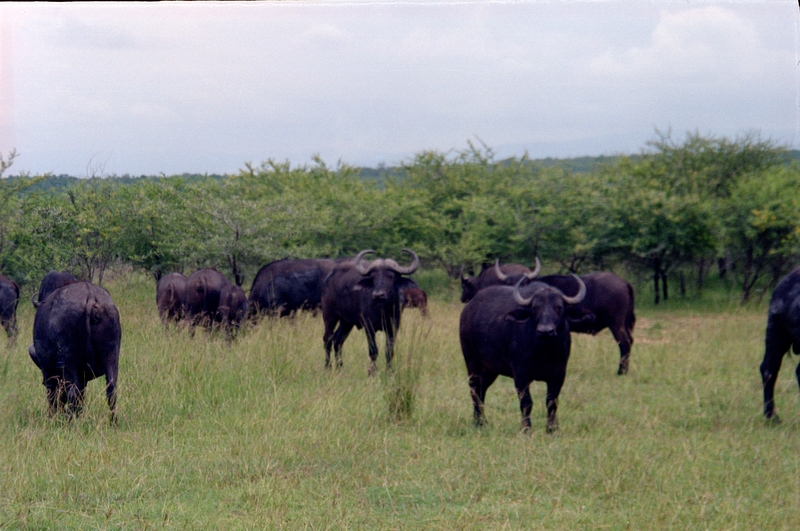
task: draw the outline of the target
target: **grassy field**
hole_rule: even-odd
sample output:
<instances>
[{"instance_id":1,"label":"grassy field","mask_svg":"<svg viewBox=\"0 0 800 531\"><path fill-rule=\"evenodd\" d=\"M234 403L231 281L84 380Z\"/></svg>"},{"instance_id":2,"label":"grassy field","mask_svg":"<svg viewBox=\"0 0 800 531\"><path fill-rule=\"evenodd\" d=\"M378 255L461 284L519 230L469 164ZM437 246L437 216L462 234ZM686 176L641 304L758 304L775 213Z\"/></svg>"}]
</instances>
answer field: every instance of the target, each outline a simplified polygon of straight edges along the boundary
<instances>
[{"instance_id":1,"label":"grassy field","mask_svg":"<svg viewBox=\"0 0 800 531\"><path fill-rule=\"evenodd\" d=\"M12 350L0 345L0 529L793 529L800 520L800 402L793 373L796 361L787 359L775 393L782 426L770 426L762 419L759 365L763 351L765 304L743 309L734 304L702 304L639 308L630 374L616 377L618 350L607 330L595 337L573 336L572 356L559 407L560 433L545 434L544 383L534 383L534 429L531 435L520 435L518 402L510 379L500 378L487 392L487 428L475 429L457 331L461 304L446 296L433 298L428 321L415 310L406 312L398 345L399 371L395 379L386 376L382 358L378 377L368 378L364 334L354 332L345 345L344 368L336 373L323 370L322 318L302 314L296 321L264 322L229 347L223 339L163 330L155 310L153 281L135 274L129 281L111 281L108 287L122 315L123 333L119 394L119 426L109 427L102 380L90 383L85 414L73 422L48 418L40 374L27 355L34 309L21 302L21 338ZM393 420L388 407L399 377L410 373L417 384L411 417Z\"/></svg>"}]
</instances>

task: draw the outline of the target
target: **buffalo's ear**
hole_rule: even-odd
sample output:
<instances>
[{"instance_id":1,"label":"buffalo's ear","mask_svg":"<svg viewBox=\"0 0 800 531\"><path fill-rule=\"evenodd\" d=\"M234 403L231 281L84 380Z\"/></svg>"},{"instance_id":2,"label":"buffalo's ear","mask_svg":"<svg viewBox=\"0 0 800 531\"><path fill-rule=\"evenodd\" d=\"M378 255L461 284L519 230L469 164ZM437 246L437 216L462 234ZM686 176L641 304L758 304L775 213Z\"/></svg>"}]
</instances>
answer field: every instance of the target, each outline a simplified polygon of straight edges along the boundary
<instances>
[{"instance_id":1,"label":"buffalo's ear","mask_svg":"<svg viewBox=\"0 0 800 531\"><path fill-rule=\"evenodd\" d=\"M786 305L782 298L779 298L774 301L772 301L767 312L772 315L784 313Z\"/></svg>"},{"instance_id":2,"label":"buffalo's ear","mask_svg":"<svg viewBox=\"0 0 800 531\"><path fill-rule=\"evenodd\" d=\"M36 353L35 349L33 344L29 346L28 351L29 355L31 359L38 368L41 368L38 357L38 353Z\"/></svg>"},{"instance_id":3,"label":"buffalo's ear","mask_svg":"<svg viewBox=\"0 0 800 531\"><path fill-rule=\"evenodd\" d=\"M517 308L505 315L505 319L508 320L521 323L531 319L531 313L529 309Z\"/></svg>"}]
</instances>

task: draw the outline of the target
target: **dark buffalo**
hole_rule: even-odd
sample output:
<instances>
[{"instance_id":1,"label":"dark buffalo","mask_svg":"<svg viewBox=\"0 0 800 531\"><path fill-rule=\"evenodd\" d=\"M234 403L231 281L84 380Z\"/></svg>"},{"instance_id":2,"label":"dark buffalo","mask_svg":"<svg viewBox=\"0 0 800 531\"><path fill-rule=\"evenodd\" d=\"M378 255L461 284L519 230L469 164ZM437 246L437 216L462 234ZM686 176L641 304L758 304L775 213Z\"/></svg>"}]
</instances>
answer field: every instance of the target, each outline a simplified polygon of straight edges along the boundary
<instances>
[{"instance_id":1,"label":"dark buffalo","mask_svg":"<svg viewBox=\"0 0 800 531\"><path fill-rule=\"evenodd\" d=\"M617 374L622 375L628 372L630 352L633 341L632 333L635 325L634 302L634 290L632 285L618 276L608 272L596 272L580 277L586 287L586 296L581 303L569 307L567 314L571 332L594 334L608 328L619 346L620 360ZM578 292L578 286L574 276L552 275L538 278L537 280L551 285L568 295Z\"/></svg>"},{"instance_id":2,"label":"dark buffalo","mask_svg":"<svg viewBox=\"0 0 800 531\"><path fill-rule=\"evenodd\" d=\"M774 396L774 387L781 365L783 357L791 347L794 353L800 353L800 268L797 268L782 279L777 285L772 295L768 311L768 316L765 340L765 353L760 369L764 391L764 415L775 422L779 422L779 416L775 413ZM795 373L800 384L800 365Z\"/></svg>"},{"instance_id":3,"label":"dark buffalo","mask_svg":"<svg viewBox=\"0 0 800 531\"><path fill-rule=\"evenodd\" d=\"M178 272L174 272L164 276L160 279L157 285L156 302L163 325L167 326L169 322L178 323L184 318L184 305L188 280L186 276Z\"/></svg>"},{"instance_id":4,"label":"dark buffalo","mask_svg":"<svg viewBox=\"0 0 800 531\"><path fill-rule=\"evenodd\" d=\"M107 399L111 412L111 420L115 422L116 410L116 391L120 345L122 331L118 312L108 292L104 289L87 282L77 282L66 285L55 291L40 304L35 316L33 332L33 344L29 348L30 357L42 372L44 384L46 388L50 415L66 405L69 417L80 412L87 382L105 374Z\"/></svg>"},{"instance_id":5,"label":"dark buffalo","mask_svg":"<svg viewBox=\"0 0 800 531\"><path fill-rule=\"evenodd\" d=\"M341 351L342 345L353 327L364 328L368 343L370 361L369 374L375 373L378 350L375 338L376 331L384 331L386 335L386 352L387 368L391 368L395 335L399 327L401 314L400 287L404 279L403 275L409 275L416 271L419 266L419 259L413 251L403 249L414 257L409 267L401 267L393 259L377 259L371 262L362 260L363 256L374 251L368 250L361 251L352 261L338 263L324 283L322 295L322 310L325 329L323 338L326 356L325 366L330 368L330 351L333 346L337 367L342 365Z\"/></svg>"},{"instance_id":6,"label":"dark buffalo","mask_svg":"<svg viewBox=\"0 0 800 531\"><path fill-rule=\"evenodd\" d=\"M427 293L419 287L414 281L408 278L402 278L400 286L401 308L418 308L421 314L426 317L428 316L427 305Z\"/></svg>"},{"instance_id":7,"label":"dark buffalo","mask_svg":"<svg viewBox=\"0 0 800 531\"><path fill-rule=\"evenodd\" d=\"M218 311L219 311L221 325L229 342L236 335L247 315L248 305L247 297L242 289L238 286L230 284L222 288L220 295Z\"/></svg>"},{"instance_id":8,"label":"dark buffalo","mask_svg":"<svg viewBox=\"0 0 800 531\"><path fill-rule=\"evenodd\" d=\"M261 268L254 279L248 301L252 315L267 314L278 314L282 316L292 315L298 310L316 310L320 307L323 280L330 274L337 262L329 259L309 259L291 260L283 259L268 264Z\"/></svg>"},{"instance_id":9,"label":"dark buffalo","mask_svg":"<svg viewBox=\"0 0 800 531\"><path fill-rule=\"evenodd\" d=\"M19 300L19 288L17 284L0 274L0 323L7 333L9 347L14 344L17 334L17 325L16 312Z\"/></svg>"},{"instance_id":10,"label":"dark buffalo","mask_svg":"<svg viewBox=\"0 0 800 531\"><path fill-rule=\"evenodd\" d=\"M68 271L49 271L43 279L38 292L32 299L32 303L36 308L54 291L64 286L78 281L78 279Z\"/></svg>"},{"instance_id":11,"label":"dark buffalo","mask_svg":"<svg viewBox=\"0 0 800 531\"><path fill-rule=\"evenodd\" d=\"M198 325L202 325L208 329L215 323L219 322L218 306L222 289L230 283L226 277L214 268L205 268L194 272L187 278L186 295L184 307L186 319L192 328Z\"/></svg>"},{"instance_id":12,"label":"dark buffalo","mask_svg":"<svg viewBox=\"0 0 800 531\"><path fill-rule=\"evenodd\" d=\"M518 280L524 276L529 281L535 278L541 270L541 265L537 257L534 270L532 271L526 266L518 264L507 264L500 266L498 259L492 267L485 268L477 277L466 277L462 275L461 279L462 285L462 291L461 302L466 303L470 301L481 290L490 286L499 285L505 285L512 286L516 284Z\"/></svg>"},{"instance_id":13,"label":"dark buffalo","mask_svg":"<svg viewBox=\"0 0 800 531\"><path fill-rule=\"evenodd\" d=\"M529 388L531 381L544 381L547 385L546 405L548 413L547 432L557 430L557 400L565 378L571 343L565 307L580 303L587 289L579 279L580 291L573 297L568 297L556 288L540 282L534 282L523 288L519 288L522 278L515 287L493 286L480 291L463 309L460 321L460 340L469 378L469 385L473 402L475 423L479 425L484 423L484 404L486 391L499 375L513 378L520 401L523 431L530 430L532 401Z\"/></svg>"}]
</instances>

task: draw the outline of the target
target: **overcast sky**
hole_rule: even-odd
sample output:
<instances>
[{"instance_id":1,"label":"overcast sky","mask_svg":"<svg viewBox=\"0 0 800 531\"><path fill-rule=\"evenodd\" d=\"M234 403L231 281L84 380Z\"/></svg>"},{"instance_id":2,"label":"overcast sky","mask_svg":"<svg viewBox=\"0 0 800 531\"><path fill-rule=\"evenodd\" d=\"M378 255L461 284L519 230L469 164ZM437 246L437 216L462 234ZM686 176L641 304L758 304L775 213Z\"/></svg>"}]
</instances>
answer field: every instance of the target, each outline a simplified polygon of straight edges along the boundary
<instances>
[{"instance_id":1,"label":"overcast sky","mask_svg":"<svg viewBox=\"0 0 800 531\"><path fill-rule=\"evenodd\" d=\"M468 141L482 141L500 156L563 157L639 152L660 128L681 141L687 131L732 137L752 130L798 149L798 5L796 0L728 1L554 1L490 2L477 0L452 2L378 1L331 2L0 4L0 151L5 154L15 147L20 154L10 174L23 170L82 176L88 173L127 174L231 173L271 158L301 166L318 153L326 162L370 166L397 164L424 150L464 150Z\"/></svg>"}]
</instances>

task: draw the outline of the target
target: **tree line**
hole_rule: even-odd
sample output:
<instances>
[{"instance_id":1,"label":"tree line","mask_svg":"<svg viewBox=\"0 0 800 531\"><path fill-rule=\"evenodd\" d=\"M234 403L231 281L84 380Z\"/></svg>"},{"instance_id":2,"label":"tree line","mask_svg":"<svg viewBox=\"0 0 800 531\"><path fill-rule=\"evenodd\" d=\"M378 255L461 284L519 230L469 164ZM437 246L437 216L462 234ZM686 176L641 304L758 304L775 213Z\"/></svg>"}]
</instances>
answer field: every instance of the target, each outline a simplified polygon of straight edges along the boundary
<instances>
[{"instance_id":1,"label":"tree line","mask_svg":"<svg viewBox=\"0 0 800 531\"><path fill-rule=\"evenodd\" d=\"M735 279L745 300L772 287L800 259L800 166L783 146L752 132L732 139L689 132L681 142L660 131L638 155L607 157L587 171L521 157L498 160L490 147L470 143L462 152L423 151L396 167L365 179L360 169L340 162L333 168L318 157L302 167L271 159L227 176L184 176L140 178L90 178L42 186L49 176L24 175L0 180L0 269L20 284L37 283L47 270L68 268L80 276L101 283L109 264L122 261L158 277L172 271L215 266L240 285L248 286L259 267L277 258L334 257L352 255L367 247L391 257L404 247L413 248L428 267L442 268L453 278L499 259L530 264L537 256L552 268L579 273L621 267L650 280L656 303L667 298L673 281L681 293L701 291L710 272ZM16 151L0 158L0 176L12 165Z\"/></svg>"}]
</instances>

